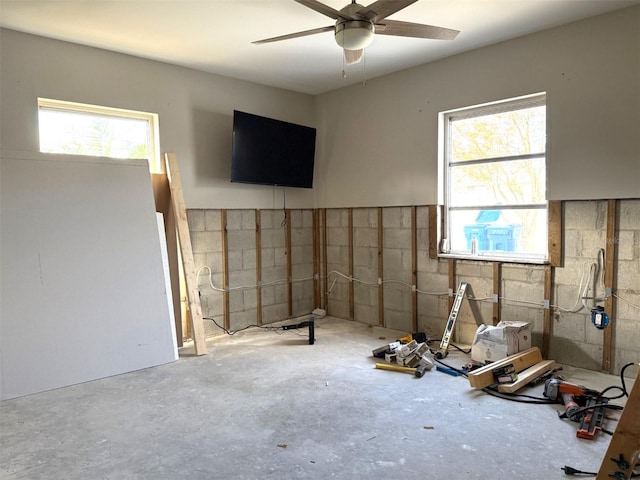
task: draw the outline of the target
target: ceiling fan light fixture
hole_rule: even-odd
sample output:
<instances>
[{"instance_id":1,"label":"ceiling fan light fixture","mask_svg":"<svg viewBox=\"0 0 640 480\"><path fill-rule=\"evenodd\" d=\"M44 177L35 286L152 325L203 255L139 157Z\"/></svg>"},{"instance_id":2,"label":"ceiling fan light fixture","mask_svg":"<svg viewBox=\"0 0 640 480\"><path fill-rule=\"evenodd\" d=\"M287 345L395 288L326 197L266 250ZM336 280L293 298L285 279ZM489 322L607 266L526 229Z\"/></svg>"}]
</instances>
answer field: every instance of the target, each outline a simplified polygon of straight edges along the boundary
<instances>
[{"instance_id":1,"label":"ceiling fan light fixture","mask_svg":"<svg viewBox=\"0 0 640 480\"><path fill-rule=\"evenodd\" d=\"M337 24L335 30L335 39L337 44L344 49L353 50L357 50L362 49L368 46L372 43L374 36L374 25L370 22L366 21L355 20L351 21L343 22Z\"/></svg>"}]
</instances>

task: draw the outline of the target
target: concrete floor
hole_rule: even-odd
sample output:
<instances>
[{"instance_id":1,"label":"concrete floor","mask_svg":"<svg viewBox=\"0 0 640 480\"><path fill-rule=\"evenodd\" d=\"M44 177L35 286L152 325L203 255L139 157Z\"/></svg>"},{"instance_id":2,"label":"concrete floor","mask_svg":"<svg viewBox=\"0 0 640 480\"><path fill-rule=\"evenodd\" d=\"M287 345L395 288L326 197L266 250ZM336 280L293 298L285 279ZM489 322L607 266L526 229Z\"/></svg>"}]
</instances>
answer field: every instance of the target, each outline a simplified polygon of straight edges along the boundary
<instances>
[{"instance_id":1,"label":"concrete floor","mask_svg":"<svg viewBox=\"0 0 640 480\"><path fill-rule=\"evenodd\" d=\"M400 336L399 332L326 317L316 321L316 344L308 345L306 329L276 333L256 329L208 340L210 354L196 358L188 347L182 350L179 362L0 403L0 479L234 479L359 478L530 480L566 478L560 468L567 464L586 471L597 471L611 437L603 434L593 441L576 439L576 424L557 419L558 406L521 404L496 398L470 388L468 380L431 370L421 380L408 374L376 370L371 350ZM619 382L618 377L564 367L564 379L599 389ZM468 362L468 355L454 352L445 360L456 366ZM528 392L541 397L542 386ZM616 429L612 419L605 426Z\"/></svg>"}]
</instances>

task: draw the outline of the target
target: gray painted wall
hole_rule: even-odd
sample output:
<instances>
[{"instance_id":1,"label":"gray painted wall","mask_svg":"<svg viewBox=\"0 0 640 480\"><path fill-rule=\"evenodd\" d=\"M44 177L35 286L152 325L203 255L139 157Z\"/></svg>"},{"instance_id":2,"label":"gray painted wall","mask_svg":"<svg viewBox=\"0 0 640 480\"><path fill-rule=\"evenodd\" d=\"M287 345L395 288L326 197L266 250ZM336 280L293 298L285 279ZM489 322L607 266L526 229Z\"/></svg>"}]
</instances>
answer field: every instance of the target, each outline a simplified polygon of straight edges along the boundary
<instances>
[{"instance_id":1,"label":"gray painted wall","mask_svg":"<svg viewBox=\"0 0 640 480\"><path fill-rule=\"evenodd\" d=\"M317 206L329 208L390 205L425 205L438 203L438 112L546 91L548 110L548 200L563 200L640 197L640 7L633 7L516 39L435 62L325 94L317 98L317 123L321 140L320 166L317 170Z\"/></svg>"}]
</instances>

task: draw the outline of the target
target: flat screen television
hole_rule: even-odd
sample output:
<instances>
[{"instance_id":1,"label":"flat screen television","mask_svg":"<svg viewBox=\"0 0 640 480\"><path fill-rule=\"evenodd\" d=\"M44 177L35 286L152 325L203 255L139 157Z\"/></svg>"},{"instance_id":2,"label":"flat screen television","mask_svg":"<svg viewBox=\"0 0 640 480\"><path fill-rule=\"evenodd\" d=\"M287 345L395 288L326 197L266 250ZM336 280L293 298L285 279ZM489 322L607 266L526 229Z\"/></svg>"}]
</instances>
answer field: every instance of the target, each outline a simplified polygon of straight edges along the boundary
<instances>
[{"instance_id":1,"label":"flat screen television","mask_svg":"<svg viewBox=\"0 0 640 480\"><path fill-rule=\"evenodd\" d=\"M232 156L231 181L235 182L289 187L312 188L314 167L316 128L291 123L234 110L233 123Z\"/></svg>"}]
</instances>

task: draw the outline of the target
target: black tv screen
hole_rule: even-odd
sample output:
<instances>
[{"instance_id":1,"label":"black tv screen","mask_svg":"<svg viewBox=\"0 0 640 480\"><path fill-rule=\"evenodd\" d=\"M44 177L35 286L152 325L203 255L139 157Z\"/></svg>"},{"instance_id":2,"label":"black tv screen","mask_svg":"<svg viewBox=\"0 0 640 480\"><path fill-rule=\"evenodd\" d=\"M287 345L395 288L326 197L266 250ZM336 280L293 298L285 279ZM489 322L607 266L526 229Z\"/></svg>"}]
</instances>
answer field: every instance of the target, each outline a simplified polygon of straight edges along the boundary
<instances>
[{"instance_id":1,"label":"black tv screen","mask_svg":"<svg viewBox=\"0 0 640 480\"><path fill-rule=\"evenodd\" d=\"M232 156L231 181L234 182L291 187L312 188L314 167L316 128L291 123L234 110L233 123Z\"/></svg>"}]
</instances>

